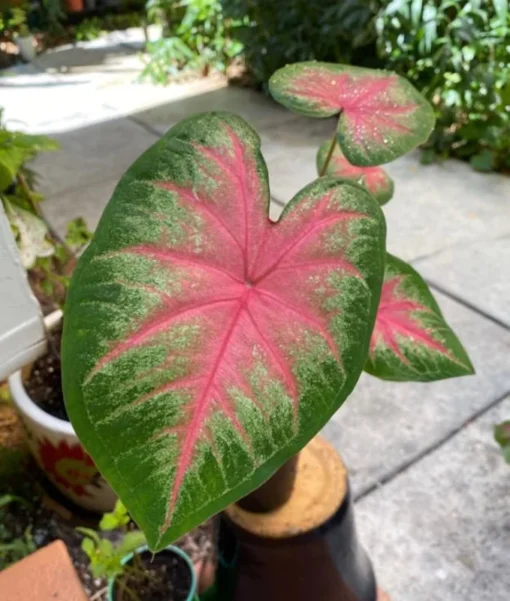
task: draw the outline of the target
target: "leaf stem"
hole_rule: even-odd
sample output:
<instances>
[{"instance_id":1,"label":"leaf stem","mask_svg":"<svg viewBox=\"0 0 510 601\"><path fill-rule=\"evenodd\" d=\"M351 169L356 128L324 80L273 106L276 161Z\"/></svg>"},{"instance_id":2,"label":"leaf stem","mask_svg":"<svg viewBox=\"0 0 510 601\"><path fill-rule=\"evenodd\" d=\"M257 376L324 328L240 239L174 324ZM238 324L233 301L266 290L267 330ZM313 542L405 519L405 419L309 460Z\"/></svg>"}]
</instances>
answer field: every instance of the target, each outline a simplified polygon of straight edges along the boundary
<instances>
[{"instance_id":1,"label":"leaf stem","mask_svg":"<svg viewBox=\"0 0 510 601\"><path fill-rule=\"evenodd\" d=\"M319 175L320 177L324 176L326 172L334 152L336 145L337 142L336 137L337 133L336 130L335 130L326 159L322 167Z\"/></svg>"},{"instance_id":2,"label":"leaf stem","mask_svg":"<svg viewBox=\"0 0 510 601\"><path fill-rule=\"evenodd\" d=\"M338 122L333 136L331 142L329 150L325 161L321 169L319 176L320 177L324 176L330 163L337 143L337 139L338 129L342 112L340 112Z\"/></svg>"}]
</instances>

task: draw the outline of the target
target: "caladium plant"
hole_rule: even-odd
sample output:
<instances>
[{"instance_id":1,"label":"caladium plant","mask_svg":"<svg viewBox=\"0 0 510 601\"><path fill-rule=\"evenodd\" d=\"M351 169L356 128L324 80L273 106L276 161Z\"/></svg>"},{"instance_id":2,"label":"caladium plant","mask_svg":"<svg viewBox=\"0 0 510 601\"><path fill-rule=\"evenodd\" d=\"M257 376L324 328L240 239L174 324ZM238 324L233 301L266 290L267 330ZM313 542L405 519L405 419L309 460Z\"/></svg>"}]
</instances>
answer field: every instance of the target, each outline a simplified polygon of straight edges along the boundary
<instances>
[{"instance_id":1,"label":"caladium plant","mask_svg":"<svg viewBox=\"0 0 510 601\"><path fill-rule=\"evenodd\" d=\"M352 391L363 369L384 378L426 380L472 373L468 357L443 318L424 282L411 267L385 253L385 222L379 203L389 199L391 180L373 163L395 157L426 138L432 126L430 107L409 84L393 75L334 65L306 63L278 71L271 82L272 93L294 109L321 117L340 112L340 125L319 165L321 176L292 198L277 223L269 219L269 184L257 133L239 117L226 113L209 113L192 117L175 126L136 161L119 182L91 243L75 270L68 297L63 340L63 385L69 415L82 442L146 535L155 551L260 485L316 434ZM326 86L325 72L336 83ZM378 121L370 112L379 105ZM364 163L349 167L345 161Z\"/></svg>"}]
</instances>

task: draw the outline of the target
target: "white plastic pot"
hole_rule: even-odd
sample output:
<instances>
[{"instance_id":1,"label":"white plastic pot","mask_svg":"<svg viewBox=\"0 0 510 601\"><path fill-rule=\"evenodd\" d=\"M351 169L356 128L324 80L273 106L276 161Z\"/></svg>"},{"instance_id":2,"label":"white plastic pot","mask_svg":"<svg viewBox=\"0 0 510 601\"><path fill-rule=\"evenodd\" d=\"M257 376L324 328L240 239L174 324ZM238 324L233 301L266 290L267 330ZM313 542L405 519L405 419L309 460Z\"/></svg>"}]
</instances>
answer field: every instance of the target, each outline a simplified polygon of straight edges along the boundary
<instances>
[{"instance_id":1,"label":"white plastic pot","mask_svg":"<svg viewBox=\"0 0 510 601\"><path fill-rule=\"evenodd\" d=\"M8 382L11 395L15 406L24 424L30 449L36 461L51 482L67 497L78 505L86 509L103 513L112 510L115 503L116 497L113 491L98 471L94 464L81 445L70 422L55 417L42 410L28 395L23 384L21 370L10 376ZM48 316L45 320L48 329L54 328L62 319L62 312L58 311Z\"/></svg>"},{"instance_id":2,"label":"white plastic pot","mask_svg":"<svg viewBox=\"0 0 510 601\"><path fill-rule=\"evenodd\" d=\"M25 62L31 62L36 56L36 50L33 35L29 35L25 36L18 36L16 39L16 44L19 50L20 54L22 58Z\"/></svg>"}]
</instances>

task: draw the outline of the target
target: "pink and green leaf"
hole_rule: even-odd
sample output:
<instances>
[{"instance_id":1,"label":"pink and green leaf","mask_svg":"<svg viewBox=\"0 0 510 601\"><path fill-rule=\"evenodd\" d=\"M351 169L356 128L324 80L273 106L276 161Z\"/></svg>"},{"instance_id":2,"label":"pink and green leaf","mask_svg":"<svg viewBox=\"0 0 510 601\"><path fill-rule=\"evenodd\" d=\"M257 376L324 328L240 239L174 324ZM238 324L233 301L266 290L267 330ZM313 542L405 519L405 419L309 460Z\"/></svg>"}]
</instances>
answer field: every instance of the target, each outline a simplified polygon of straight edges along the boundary
<instances>
[{"instance_id":1,"label":"pink and green leaf","mask_svg":"<svg viewBox=\"0 0 510 601\"><path fill-rule=\"evenodd\" d=\"M431 106L409 82L394 73L335 64L311 61L288 65L275 72L269 81L269 89L274 98L289 109L306 116L322 118L340 114L338 129L338 141L345 156L353 165L372 166L387 163L403 155L426 141L434 125L434 114Z\"/></svg>"},{"instance_id":2,"label":"pink and green leaf","mask_svg":"<svg viewBox=\"0 0 510 601\"><path fill-rule=\"evenodd\" d=\"M268 219L269 191L258 135L240 118L222 112L196 116L180 123L136 161L120 181L104 213L94 237L75 270L68 295L63 340L63 385L69 414L80 439L146 535L152 549L157 550L260 485L321 428L353 389L366 359L383 277L385 226L380 208L371 196L359 185L324 176L301 191L288 205L277 224Z\"/></svg>"},{"instance_id":3,"label":"pink and green leaf","mask_svg":"<svg viewBox=\"0 0 510 601\"><path fill-rule=\"evenodd\" d=\"M463 347L444 319L436 302L422 278L412 267L394 256L387 254L384 279L376 321L371 339L369 355L365 370L381 379L403 381L431 381L460 376L474 374L473 367Z\"/></svg>"},{"instance_id":4,"label":"pink and green leaf","mask_svg":"<svg viewBox=\"0 0 510 601\"><path fill-rule=\"evenodd\" d=\"M350 179L357 182L368 190L382 206L392 198L394 189L394 185L392 180L382 167L360 167L351 164L343 154L337 143L326 168L325 175ZM330 151L331 141L325 141L319 148L316 161L317 165L317 170L320 176L322 172Z\"/></svg>"}]
</instances>

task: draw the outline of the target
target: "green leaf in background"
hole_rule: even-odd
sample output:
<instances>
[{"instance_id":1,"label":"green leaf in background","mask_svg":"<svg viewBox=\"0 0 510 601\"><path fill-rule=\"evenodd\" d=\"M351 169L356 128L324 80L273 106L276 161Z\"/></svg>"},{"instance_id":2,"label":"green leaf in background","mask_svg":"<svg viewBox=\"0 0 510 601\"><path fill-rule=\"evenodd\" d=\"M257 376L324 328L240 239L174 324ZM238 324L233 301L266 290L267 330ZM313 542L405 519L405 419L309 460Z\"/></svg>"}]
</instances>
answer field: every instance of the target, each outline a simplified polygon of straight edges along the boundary
<instances>
[{"instance_id":1,"label":"green leaf in background","mask_svg":"<svg viewBox=\"0 0 510 601\"><path fill-rule=\"evenodd\" d=\"M384 281L376 321L371 340L369 356L365 370L377 377L388 380L407 381L431 381L473 374L474 370L466 353L459 341L444 319L436 302L422 278L411 266L387 253Z\"/></svg>"},{"instance_id":2,"label":"green leaf in background","mask_svg":"<svg viewBox=\"0 0 510 601\"><path fill-rule=\"evenodd\" d=\"M43 151L58 150L59 144L50 138L40 135L30 135L19 132L0 129L0 192L4 191L13 181L23 164L35 157L38 152Z\"/></svg>"},{"instance_id":3,"label":"green leaf in background","mask_svg":"<svg viewBox=\"0 0 510 601\"><path fill-rule=\"evenodd\" d=\"M489 172L493 170L495 165L495 157L494 152L486 149L471 157L470 161L471 165L475 170L483 172Z\"/></svg>"},{"instance_id":4,"label":"green leaf in background","mask_svg":"<svg viewBox=\"0 0 510 601\"><path fill-rule=\"evenodd\" d=\"M345 156L352 165L372 166L390 162L426 141L434 125L434 114L431 106L408 81L390 72L311 61L289 65L278 70L269 80L269 90L275 99L288 108L303 115L322 118L340 114L338 129L338 142Z\"/></svg>"},{"instance_id":5,"label":"green leaf in background","mask_svg":"<svg viewBox=\"0 0 510 601\"><path fill-rule=\"evenodd\" d=\"M336 178L321 177L298 193L275 224L268 217L270 201L266 166L260 153L260 138L241 118L225 113L205 113L179 123L135 162L119 183L88 248L78 262L67 297L62 353L64 394L69 415L81 441L143 531L152 550L158 550L259 486L318 432L353 389L365 361L378 303L384 268L385 221L377 202L359 185Z\"/></svg>"},{"instance_id":6,"label":"green leaf in background","mask_svg":"<svg viewBox=\"0 0 510 601\"><path fill-rule=\"evenodd\" d=\"M48 232L46 224L38 217L32 213L13 204L4 198L3 200L7 216L17 244L18 249L23 266L27 269L32 268L39 257L50 257L54 252L54 247L47 238Z\"/></svg>"},{"instance_id":7,"label":"green leaf in background","mask_svg":"<svg viewBox=\"0 0 510 601\"><path fill-rule=\"evenodd\" d=\"M501 446L502 452L506 462L510 464L510 421L505 421L495 426L494 431L494 436L497 443Z\"/></svg>"},{"instance_id":8,"label":"green leaf in background","mask_svg":"<svg viewBox=\"0 0 510 601\"><path fill-rule=\"evenodd\" d=\"M73 248L80 248L89 242L92 237L92 233L89 229L85 221L81 216L67 223L67 230L65 240L68 245Z\"/></svg>"},{"instance_id":9,"label":"green leaf in background","mask_svg":"<svg viewBox=\"0 0 510 601\"><path fill-rule=\"evenodd\" d=\"M130 521L130 517L124 504L118 499L115 504L113 512L106 513L103 515L99 525L99 528L104 531L111 530L118 528L122 528L127 525Z\"/></svg>"}]
</instances>

